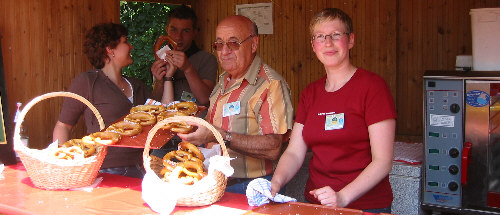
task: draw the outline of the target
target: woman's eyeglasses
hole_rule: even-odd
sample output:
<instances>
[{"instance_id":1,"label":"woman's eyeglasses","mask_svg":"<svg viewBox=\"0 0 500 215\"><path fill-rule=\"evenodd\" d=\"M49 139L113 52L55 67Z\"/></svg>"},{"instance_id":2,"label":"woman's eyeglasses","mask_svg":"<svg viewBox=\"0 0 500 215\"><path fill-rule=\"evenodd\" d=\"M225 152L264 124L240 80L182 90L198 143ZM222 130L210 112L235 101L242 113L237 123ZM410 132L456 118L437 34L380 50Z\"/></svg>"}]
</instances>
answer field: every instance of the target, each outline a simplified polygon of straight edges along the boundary
<instances>
[{"instance_id":1,"label":"woman's eyeglasses","mask_svg":"<svg viewBox=\"0 0 500 215\"><path fill-rule=\"evenodd\" d=\"M213 49L214 49L217 51L222 51L224 46L224 44L226 44L230 50L234 51L238 50L241 44L251 38L255 36L256 35L251 35L245 39L244 40L240 42L234 41L222 42L224 41L217 41L212 44Z\"/></svg>"},{"instance_id":2,"label":"woman's eyeglasses","mask_svg":"<svg viewBox=\"0 0 500 215\"><path fill-rule=\"evenodd\" d=\"M349 35L349 33L347 32L338 32L334 33L325 35L323 34L319 34L312 36L312 40L316 42L323 43L325 42L327 37L331 37L330 38L332 41L339 40L343 34Z\"/></svg>"}]
</instances>

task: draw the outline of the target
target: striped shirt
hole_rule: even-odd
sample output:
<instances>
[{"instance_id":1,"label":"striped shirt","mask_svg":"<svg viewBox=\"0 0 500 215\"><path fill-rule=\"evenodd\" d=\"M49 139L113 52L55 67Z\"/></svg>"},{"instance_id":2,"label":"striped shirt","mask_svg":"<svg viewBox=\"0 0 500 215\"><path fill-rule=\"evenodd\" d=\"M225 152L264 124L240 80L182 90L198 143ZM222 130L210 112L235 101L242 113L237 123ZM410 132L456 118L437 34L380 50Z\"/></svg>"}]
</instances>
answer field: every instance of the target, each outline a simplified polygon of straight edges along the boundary
<instances>
[{"instance_id":1,"label":"striped shirt","mask_svg":"<svg viewBox=\"0 0 500 215\"><path fill-rule=\"evenodd\" d=\"M293 107L292 107L290 90L286 82L283 77L267 65L263 63L259 56L255 56L254 60L244 76L226 89L228 72L224 72L219 76L219 80L210 97L210 105L207 116L207 121L215 126L223 129L232 133L251 135L280 134L285 134L288 130L292 128L293 118ZM232 177L241 178L253 178L268 175L273 172L273 161L255 158L248 156L229 150L230 157L235 159L231 161L231 166L236 170ZM237 108L232 110L227 107L232 105Z\"/></svg>"}]
</instances>

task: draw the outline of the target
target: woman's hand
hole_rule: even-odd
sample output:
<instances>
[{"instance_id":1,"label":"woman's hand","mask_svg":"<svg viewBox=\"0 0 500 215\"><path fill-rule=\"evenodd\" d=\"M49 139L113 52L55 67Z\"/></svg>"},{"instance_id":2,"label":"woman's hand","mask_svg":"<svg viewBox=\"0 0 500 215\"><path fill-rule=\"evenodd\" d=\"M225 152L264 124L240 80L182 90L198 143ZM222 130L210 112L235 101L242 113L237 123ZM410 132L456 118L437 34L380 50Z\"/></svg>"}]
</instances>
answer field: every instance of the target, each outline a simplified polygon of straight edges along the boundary
<instances>
[{"instance_id":1,"label":"woman's hand","mask_svg":"<svg viewBox=\"0 0 500 215\"><path fill-rule=\"evenodd\" d=\"M274 176L271 181L271 195L274 197L278 192L279 194L279 192L281 188L281 183L277 182L277 178L276 180Z\"/></svg>"},{"instance_id":2,"label":"woman's hand","mask_svg":"<svg viewBox=\"0 0 500 215\"><path fill-rule=\"evenodd\" d=\"M318 189L312 190L309 193L315 197L323 205L328 206L339 207L343 207L347 206L348 203L344 200L340 192L335 192L330 186L326 186Z\"/></svg>"}]
</instances>

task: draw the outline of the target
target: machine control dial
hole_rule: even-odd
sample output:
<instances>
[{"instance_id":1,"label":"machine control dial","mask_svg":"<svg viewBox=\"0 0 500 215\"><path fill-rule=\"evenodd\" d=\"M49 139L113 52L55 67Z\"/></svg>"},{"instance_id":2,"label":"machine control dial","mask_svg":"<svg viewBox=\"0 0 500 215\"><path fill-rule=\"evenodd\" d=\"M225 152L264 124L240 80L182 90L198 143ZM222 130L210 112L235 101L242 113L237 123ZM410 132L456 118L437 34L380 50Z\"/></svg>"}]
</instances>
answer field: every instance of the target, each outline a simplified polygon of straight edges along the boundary
<instances>
[{"instance_id":1,"label":"machine control dial","mask_svg":"<svg viewBox=\"0 0 500 215\"><path fill-rule=\"evenodd\" d=\"M451 104L449 109L450 109L451 112L456 114L456 113L460 112L460 106L458 104L454 103L455 104Z\"/></svg>"},{"instance_id":2,"label":"machine control dial","mask_svg":"<svg viewBox=\"0 0 500 215\"><path fill-rule=\"evenodd\" d=\"M449 168L449 173L453 175L456 175L459 171L459 170L458 166L454 165L451 165Z\"/></svg>"},{"instance_id":3,"label":"machine control dial","mask_svg":"<svg viewBox=\"0 0 500 215\"><path fill-rule=\"evenodd\" d=\"M457 191L459 187L457 183L455 182L450 182L448 185L449 190L452 191Z\"/></svg>"},{"instance_id":4,"label":"machine control dial","mask_svg":"<svg viewBox=\"0 0 500 215\"><path fill-rule=\"evenodd\" d=\"M458 157L460 153L458 149L456 148L451 148L449 151L449 153L450 157L455 158L457 158Z\"/></svg>"}]
</instances>

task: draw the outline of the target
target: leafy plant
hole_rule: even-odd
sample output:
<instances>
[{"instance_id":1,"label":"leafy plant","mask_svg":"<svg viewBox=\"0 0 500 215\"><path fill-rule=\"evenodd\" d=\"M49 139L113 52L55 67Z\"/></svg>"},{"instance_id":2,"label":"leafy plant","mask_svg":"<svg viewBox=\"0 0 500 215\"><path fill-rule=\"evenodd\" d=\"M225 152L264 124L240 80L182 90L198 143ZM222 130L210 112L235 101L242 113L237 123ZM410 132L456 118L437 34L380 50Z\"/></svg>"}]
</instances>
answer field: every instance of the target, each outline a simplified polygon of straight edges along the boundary
<instances>
[{"instance_id":1,"label":"leafy plant","mask_svg":"<svg viewBox=\"0 0 500 215\"><path fill-rule=\"evenodd\" d=\"M168 12L176 6L159 3L150 3L138 2L120 1L120 18L121 22L129 31L128 39L134 48L131 52L132 58L135 61L131 65L123 69L123 74L129 77L134 77L143 81L147 86L152 87L152 75L150 71L151 66L155 60L153 49L154 43L159 36L165 33L165 28Z\"/></svg>"}]
</instances>

